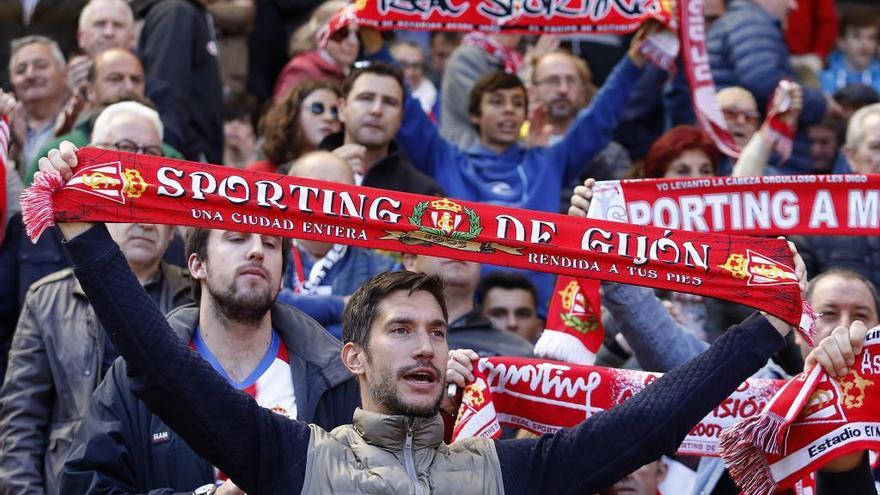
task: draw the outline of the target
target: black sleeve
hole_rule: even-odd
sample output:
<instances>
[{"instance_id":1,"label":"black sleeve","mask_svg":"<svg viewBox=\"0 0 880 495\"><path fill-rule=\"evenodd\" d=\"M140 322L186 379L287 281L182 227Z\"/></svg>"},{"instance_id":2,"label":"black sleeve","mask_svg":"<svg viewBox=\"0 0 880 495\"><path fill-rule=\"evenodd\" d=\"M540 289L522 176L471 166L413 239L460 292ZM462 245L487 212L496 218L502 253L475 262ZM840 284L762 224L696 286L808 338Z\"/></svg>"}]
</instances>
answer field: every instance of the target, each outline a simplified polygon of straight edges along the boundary
<instances>
[{"instance_id":1,"label":"black sleeve","mask_svg":"<svg viewBox=\"0 0 880 495\"><path fill-rule=\"evenodd\" d=\"M501 465L505 491L509 494L522 493L574 494L593 493L614 483L641 466L666 454L673 454L690 429L752 374L763 366L770 355L784 345L785 341L765 318L756 313L740 325L733 326L707 351L668 373L623 404L595 415L578 426L534 439L496 441L496 448Z\"/></svg>"},{"instance_id":2,"label":"black sleeve","mask_svg":"<svg viewBox=\"0 0 880 495\"><path fill-rule=\"evenodd\" d=\"M818 471L817 478L817 495L834 495L838 494L857 495L876 495L877 493L874 480L868 460L867 453L860 464L852 470L838 473L833 473Z\"/></svg>"},{"instance_id":3,"label":"black sleeve","mask_svg":"<svg viewBox=\"0 0 880 495\"><path fill-rule=\"evenodd\" d=\"M60 482L60 493L93 493L122 494L145 493L149 495L191 494L195 488L214 482L213 468L189 450L181 448L167 451L174 454L165 459L151 457L151 412L130 394L127 385L125 362L118 358L92 396L78 430L74 446L64 466Z\"/></svg>"},{"instance_id":4,"label":"black sleeve","mask_svg":"<svg viewBox=\"0 0 880 495\"><path fill-rule=\"evenodd\" d=\"M121 252L103 225L96 225L66 244L75 263L75 273L102 324L116 348L126 361L132 392L191 446L199 455L224 472L246 493L273 493L280 482L293 493L300 492L303 481L310 430L304 423L293 421L261 407L250 397L234 388L205 361L175 336L164 317L135 278Z\"/></svg>"}]
</instances>

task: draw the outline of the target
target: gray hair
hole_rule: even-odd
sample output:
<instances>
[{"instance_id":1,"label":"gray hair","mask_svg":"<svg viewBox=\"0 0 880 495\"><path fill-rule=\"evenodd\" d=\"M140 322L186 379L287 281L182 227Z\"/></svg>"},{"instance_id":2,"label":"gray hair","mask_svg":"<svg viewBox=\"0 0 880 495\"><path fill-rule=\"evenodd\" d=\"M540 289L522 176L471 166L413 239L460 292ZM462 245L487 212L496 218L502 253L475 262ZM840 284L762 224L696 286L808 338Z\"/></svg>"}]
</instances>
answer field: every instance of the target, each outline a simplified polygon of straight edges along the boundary
<instances>
[{"instance_id":1,"label":"gray hair","mask_svg":"<svg viewBox=\"0 0 880 495\"><path fill-rule=\"evenodd\" d=\"M141 117L147 120L155 129L159 136L160 140L163 138L163 125L156 111L140 103L133 101L124 101L107 106L95 120L93 127L91 141L92 144L107 142L112 128L111 124L114 118L123 114L133 114Z\"/></svg>"},{"instance_id":2,"label":"gray hair","mask_svg":"<svg viewBox=\"0 0 880 495\"><path fill-rule=\"evenodd\" d=\"M48 47L53 57L59 64L62 70L66 67L66 61L64 55L59 46L55 41L45 36L39 35L29 35L24 37L13 39L10 44L9 71L11 75L13 71L15 57L18 51L27 46L34 44L41 44Z\"/></svg>"},{"instance_id":3,"label":"gray hair","mask_svg":"<svg viewBox=\"0 0 880 495\"><path fill-rule=\"evenodd\" d=\"M880 115L880 103L875 103L863 107L856 111L850 119L847 129L845 144L845 148L849 150L855 150L864 141L864 126L866 119L872 115Z\"/></svg>"},{"instance_id":4,"label":"gray hair","mask_svg":"<svg viewBox=\"0 0 880 495\"><path fill-rule=\"evenodd\" d=\"M123 5L126 19L125 20L130 29L134 24L134 16L131 7L128 2L121 0L90 0L81 11L78 22L78 29L81 31L87 28L90 17L99 4L116 3Z\"/></svg>"}]
</instances>

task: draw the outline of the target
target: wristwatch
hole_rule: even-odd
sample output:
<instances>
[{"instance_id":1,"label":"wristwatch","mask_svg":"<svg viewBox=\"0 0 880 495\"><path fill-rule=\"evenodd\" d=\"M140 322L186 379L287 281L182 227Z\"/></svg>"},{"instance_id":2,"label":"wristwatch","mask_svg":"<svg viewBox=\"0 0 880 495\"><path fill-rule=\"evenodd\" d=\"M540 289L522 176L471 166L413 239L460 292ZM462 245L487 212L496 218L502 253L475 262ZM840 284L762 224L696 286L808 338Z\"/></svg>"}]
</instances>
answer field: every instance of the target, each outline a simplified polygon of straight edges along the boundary
<instances>
[{"instance_id":1,"label":"wristwatch","mask_svg":"<svg viewBox=\"0 0 880 495\"><path fill-rule=\"evenodd\" d=\"M213 495L217 489L217 485L213 483L201 486L197 488L193 491L193 495Z\"/></svg>"}]
</instances>

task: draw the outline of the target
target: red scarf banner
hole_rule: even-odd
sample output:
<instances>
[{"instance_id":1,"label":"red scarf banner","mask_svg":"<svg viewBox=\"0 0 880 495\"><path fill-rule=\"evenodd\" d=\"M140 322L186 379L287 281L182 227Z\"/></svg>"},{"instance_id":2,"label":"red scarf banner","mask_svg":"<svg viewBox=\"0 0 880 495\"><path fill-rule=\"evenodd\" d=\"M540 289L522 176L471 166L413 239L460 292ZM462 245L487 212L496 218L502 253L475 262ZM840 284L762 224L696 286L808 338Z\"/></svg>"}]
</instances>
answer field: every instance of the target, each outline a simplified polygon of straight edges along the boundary
<instances>
[{"instance_id":1,"label":"red scarf banner","mask_svg":"<svg viewBox=\"0 0 880 495\"><path fill-rule=\"evenodd\" d=\"M459 0L441 0L430 2L414 0L360 0L350 9L354 22L382 30L426 30L499 32L533 34L600 33L623 34L635 31L647 19L656 19L667 25L671 22L671 3L667 0L617 0L597 2L589 0L563 0L556 2L549 2L533 0L482 0L467 2Z\"/></svg>"},{"instance_id":2,"label":"red scarf banner","mask_svg":"<svg viewBox=\"0 0 880 495\"><path fill-rule=\"evenodd\" d=\"M849 374L841 378L830 378L819 365L797 376L780 389L760 415L753 416L726 430L721 437L722 454L732 477L747 495L770 494L777 490L786 488L836 457L856 451L880 449L880 376L880 328L875 328L868 333L863 351L856 359Z\"/></svg>"},{"instance_id":3,"label":"red scarf banner","mask_svg":"<svg viewBox=\"0 0 880 495\"><path fill-rule=\"evenodd\" d=\"M574 365L569 363L510 357L490 357L479 360L474 370L475 380L465 388L454 431L453 441L470 436L499 437L501 425L522 428L537 434L541 434L576 425L598 412L612 408L638 393L663 374L621 369ZM743 420L757 416L785 382L781 380L749 379L692 429L677 451L680 455L720 456L719 439L723 430Z\"/></svg>"},{"instance_id":4,"label":"red scarf banner","mask_svg":"<svg viewBox=\"0 0 880 495\"><path fill-rule=\"evenodd\" d=\"M457 259L710 296L748 305L775 315L800 329L811 342L816 315L801 296L789 246L783 240L685 232L676 230L575 218L568 216L312 180L94 148L78 150L79 167L65 184L58 173L43 174L22 196L23 218L32 239L56 221L145 222L243 231Z\"/></svg>"},{"instance_id":5,"label":"red scarf banner","mask_svg":"<svg viewBox=\"0 0 880 495\"><path fill-rule=\"evenodd\" d=\"M652 179L596 182L588 216L593 218L693 231L765 236L797 234L812 235L880 235L880 175L805 175L738 177L716 177L685 179Z\"/></svg>"},{"instance_id":6,"label":"red scarf banner","mask_svg":"<svg viewBox=\"0 0 880 495\"><path fill-rule=\"evenodd\" d=\"M716 91L709 62L707 47L705 38L706 30L704 14L704 0L678 0L678 14L680 49L691 92L691 96L697 121L724 154L733 157L738 157L741 150L727 129L726 122L716 98Z\"/></svg>"},{"instance_id":7,"label":"red scarf banner","mask_svg":"<svg viewBox=\"0 0 880 495\"><path fill-rule=\"evenodd\" d=\"M7 202L8 201L6 187L7 182L6 175L7 171L6 169L8 161L8 152L10 145L10 131L8 122L5 116L0 116L0 244L2 246L6 228Z\"/></svg>"}]
</instances>

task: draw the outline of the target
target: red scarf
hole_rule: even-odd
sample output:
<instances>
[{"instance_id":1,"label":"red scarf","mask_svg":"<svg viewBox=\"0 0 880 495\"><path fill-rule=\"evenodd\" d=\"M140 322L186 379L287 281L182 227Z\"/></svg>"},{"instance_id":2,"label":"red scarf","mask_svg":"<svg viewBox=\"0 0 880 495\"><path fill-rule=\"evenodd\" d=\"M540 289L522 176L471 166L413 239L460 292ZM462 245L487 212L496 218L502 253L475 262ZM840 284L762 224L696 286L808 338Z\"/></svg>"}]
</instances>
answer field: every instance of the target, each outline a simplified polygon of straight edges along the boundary
<instances>
[{"instance_id":1,"label":"red scarf","mask_svg":"<svg viewBox=\"0 0 880 495\"><path fill-rule=\"evenodd\" d=\"M705 295L752 306L782 318L811 336L815 314L802 300L787 243L782 240L693 233L612 222L578 219L567 216L312 180L94 148L78 150L79 166L65 185L58 174L42 174L22 196L23 218L32 239L56 221L146 222L236 230L464 260Z\"/></svg>"},{"instance_id":2,"label":"red scarf","mask_svg":"<svg viewBox=\"0 0 880 495\"><path fill-rule=\"evenodd\" d=\"M854 175L801 175L745 177L717 177L686 179L653 179L597 182L588 217L695 231L750 235L880 235L880 175Z\"/></svg>"},{"instance_id":3,"label":"red scarf","mask_svg":"<svg viewBox=\"0 0 880 495\"><path fill-rule=\"evenodd\" d=\"M475 381L465 388L452 440L474 436L499 437L501 425L522 428L537 434L552 432L560 428L573 427L598 412L612 408L638 393L662 374L512 357L492 357L480 359L474 370ZM756 417L785 382L781 380L749 379L691 430L677 451L680 455L720 456L718 441L723 430L745 419Z\"/></svg>"},{"instance_id":4,"label":"red scarf","mask_svg":"<svg viewBox=\"0 0 880 495\"><path fill-rule=\"evenodd\" d=\"M737 157L741 151L727 129L726 122L716 98L716 92L709 61L705 37L704 0L678 0L678 12L680 45L685 69L691 90L691 95L696 116L699 123L723 153L732 157Z\"/></svg>"},{"instance_id":5,"label":"red scarf","mask_svg":"<svg viewBox=\"0 0 880 495\"><path fill-rule=\"evenodd\" d=\"M601 320L601 305L598 281L564 276L558 276L550 301L545 330L534 347L535 356L582 365L592 365L604 339L604 330Z\"/></svg>"},{"instance_id":6,"label":"red scarf","mask_svg":"<svg viewBox=\"0 0 880 495\"><path fill-rule=\"evenodd\" d=\"M506 0L467 2L460 0L442 0L434 2L425 2L410 0L361 0L349 9L354 11L354 22L383 30L433 30L479 32L496 32L534 34L546 33L561 34L594 33L623 34L634 31L646 20L654 18L668 25L671 20L671 3L665 0L645 0L596 2L591 0L565 0L558 2L549 2Z\"/></svg>"},{"instance_id":7,"label":"red scarf","mask_svg":"<svg viewBox=\"0 0 880 495\"><path fill-rule=\"evenodd\" d=\"M761 415L751 417L724 432L721 437L722 453L731 476L747 495L769 494L788 487L836 457L853 452L880 448L880 366L880 326L868 333L863 351L856 359L848 375L839 379L830 377L818 366L797 376L785 385L765 408Z\"/></svg>"},{"instance_id":8,"label":"red scarf","mask_svg":"<svg viewBox=\"0 0 880 495\"><path fill-rule=\"evenodd\" d=\"M10 131L6 116L0 116L0 246L2 246L6 228L5 224L7 213L7 195L6 186L7 182L6 175L6 168L8 161L8 151L10 144Z\"/></svg>"},{"instance_id":9,"label":"red scarf","mask_svg":"<svg viewBox=\"0 0 880 495\"><path fill-rule=\"evenodd\" d=\"M792 104L791 93L794 82L789 80L780 80L768 105L768 111L765 124L761 130L765 138L784 161L788 159L792 153L793 143L797 129L796 123L792 125L782 118L783 114L791 109Z\"/></svg>"},{"instance_id":10,"label":"red scarf","mask_svg":"<svg viewBox=\"0 0 880 495\"><path fill-rule=\"evenodd\" d=\"M513 74L517 74L522 66L523 60L523 56L513 48L509 48L503 45L498 41L487 34L476 32L472 32L465 36L462 42L463 45L476 47L484 51L491 57L499 61L503 66L505 72Z\"/></svg>"}]
</instances>

